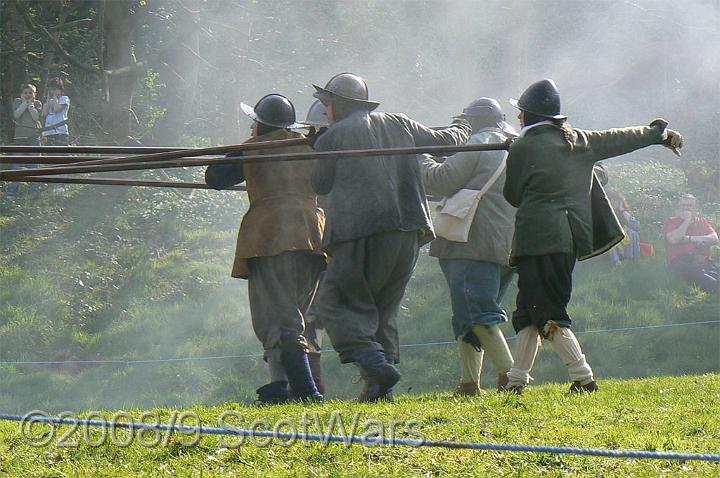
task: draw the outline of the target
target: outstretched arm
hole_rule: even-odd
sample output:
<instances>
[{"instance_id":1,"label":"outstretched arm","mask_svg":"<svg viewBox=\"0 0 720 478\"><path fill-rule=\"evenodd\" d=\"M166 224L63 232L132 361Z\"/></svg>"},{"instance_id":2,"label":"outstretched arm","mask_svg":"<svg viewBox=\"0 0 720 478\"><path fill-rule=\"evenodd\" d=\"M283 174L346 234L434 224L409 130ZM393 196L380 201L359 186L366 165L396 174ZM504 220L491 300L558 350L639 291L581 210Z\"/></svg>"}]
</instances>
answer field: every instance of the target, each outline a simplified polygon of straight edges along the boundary
<instances>
[{"instance_id":1,"label":"outstretched arm","mask_svg":"<svg viewBox=\"0 0 720 478\"><path fill-rule=\"evenodd\" d=\"M472 132L470 125L467 121L459 118L454 120L452 124L447 127L440 129L433 129L426 126L403 115L392 115L401 121L414 139L416 146L451 145L460 145L465 143L469 138Z\"/></svg>"},{"instance_id":2,"label":"outstretched arm","mask_svg":"<svg viewBox=\"0 0 720 478\"><path fill-rule=\"evenodd\" d=\"M683 140L681 135L675 131L667 129L667 121L660 119L656 119L647 126L623 128L617 128L601 131L574 130L577 135L575 147L590 153L590 157L593 162L621 155L655 144L660 144L670 148L677 154L682 145Z\"/></svg>"},{"instance_id":3,"label":"outstretched arm","mask_svg":"<svg viewBox=\"0 0 720 478\"><path fill-rule=\"evenodd\" d=\"M464 187L470 179L477 163L477 156L473 153L464 152L466 153L457 153L453 156L442 158L441 162L426 154L420 156L420 167L421 173L427 192L447 197L453 194Z\"/></svg>"},{"instance_id":4,"label":"outstretched arm","mask_svg":"<svg viewBox=\"0 0 720 478\"><path fill-rule=\"evenodd\" d=\"M221 190L229 188L245 181L243 162L238 163L213 165L207 167L205 174L205 183L214 189ZM242 157L242 151L228 154L227 157Z\"/></svg>"}]
</instances>

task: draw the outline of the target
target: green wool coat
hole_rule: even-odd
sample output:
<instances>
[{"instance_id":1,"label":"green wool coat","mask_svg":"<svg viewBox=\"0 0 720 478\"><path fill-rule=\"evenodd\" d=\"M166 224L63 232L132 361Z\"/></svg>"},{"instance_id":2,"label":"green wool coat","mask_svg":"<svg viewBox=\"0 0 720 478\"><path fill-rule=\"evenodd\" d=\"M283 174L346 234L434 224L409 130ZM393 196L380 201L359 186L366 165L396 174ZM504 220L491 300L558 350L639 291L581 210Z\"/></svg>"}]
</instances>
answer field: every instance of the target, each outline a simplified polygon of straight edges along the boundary
<instances>
[{"instance_id":1,"label":"green wool coat","mask_svg":"<svg viewBox=\"0 0 720 478\"><path fill-rule=\"evenodd\" d=\"M515 257L559 253L574 254L580 261L604 253L624 238L623 231L593 170L594 162L628 153L644 147L662 142L664 127L659 125L594 131L573 129L574 148L570 149L559 126L542 124L528 130L511 146L507 162L507 172L503 193L508 202L517 208L511 258L511 264Z\"/></svg>"}]
</instances>

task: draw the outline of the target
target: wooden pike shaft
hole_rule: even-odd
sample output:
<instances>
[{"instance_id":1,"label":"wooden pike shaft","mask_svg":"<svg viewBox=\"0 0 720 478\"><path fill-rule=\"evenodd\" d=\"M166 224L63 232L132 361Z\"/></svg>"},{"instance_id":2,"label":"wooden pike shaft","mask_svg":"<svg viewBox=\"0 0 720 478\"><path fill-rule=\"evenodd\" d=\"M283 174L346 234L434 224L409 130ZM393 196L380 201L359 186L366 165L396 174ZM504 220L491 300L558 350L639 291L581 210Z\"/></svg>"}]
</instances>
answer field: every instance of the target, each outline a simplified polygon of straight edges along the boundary
<instances>
[{"instance_id":1,"label":"wooden pike shaft","mask_svg":"<svg viewBox=\"0 0 720 478\"><path fill-rule=\"evenodd\" d=\"M117 157L80 156L0 156L0 164L44 164L83 165L98 160L103 160L116 159ZM206 159L218 159L225 156L210 156Z\"/></svg>"},{"instance_id":2,"label":"wooden pike shaft","mask_svg":"<svg viewBox=\"0 0 720 478\"><path fill-rule=\"evenodd\" d=\"M149 162L143 162L128 164L72 165L21 170L10 170L0 171L0 180L13 180L19 177L117 171L171 168L194 166L204 166L216 164L228 164L242 161L247 163L285 161L338 159L354 157L368 157L384 155L412 155L424 153L435 154L441 154L461 152L507 150L510 145L510 140L504 143L492 144L471 144L447 146L433 146L353 150L318 152L277 154L273 155L251 156L240 158L223 158L219 159L191 158Z\"/></svg>"},{"instance_id":3,"label":"wooden pike shaft","mask_svg":"<svg viewBox=\"0 0 720 478\"><path fill-rule=\"evenodd\" d=\"M96 156L81 157L67 156L50 156L28 155L19 155L15 156L0 156L0 164L14 163L17 164L67 164L72 162L101 159L111 159L108 157L99 158Z\"/></svg>"},{"instance_id":4,"label":"wooden pike shaft","mask_svg":"<svg viewBox=\"0 0 720 478\"><path fill-rule=\"evenodd\" d=\"M56 183L65 184L77 184L100 185L119 186L142 187L152 187L182 189L198 189L215 190L205 183L191 182L152 180L110 178L94 177L84 177L62 176L59 175L55 176L46 176L22 177L17 179L18 182ZM241 185L237 185L232 187L224 189L223 191L247 191L246 186ZM441 197L428 195L427 198L429 202L438 202L442 199Z\"/></svg>"},{"instance_id":5,"label":"wooden pike shaft","mask_svg":"<svg viewBox=\"0 0 720 478\"><path fill-rule=\"evenodd\" d=\"M186 150L179 150L120 157L83 162L82 166L93 165L103 165L129 163L140 163L171 160L176 159L212 155L223 155L234 152L276 148L303 145L308 145L307 138L303 137L280 140L269 141L205 148L198 148Z\"/></svg>"},{"instance_id":6,"label":"wooden pike shaft","mask_svg":"<svg viewBox=\"0 0 720 478\"><path fill-rule=\"evenodd\" d=\"M214 189L204 183L194 182L167 181L147 179L132 179L110 178L59 176L41 176L21 177L17 179L20 182L60 183L63 184L81 184L104 185L153 187L187 189ZM238 185L225 190L246 191L245 186Z\"/></svg>"},{"instance_id":7,"label":"wooden pike shaft","mask_svg":"<svg viewBox=\"0 0 720 478\"><path fill-rule=\"evenodd\" d=\"M0 145L0 153L52 153L85 154L144 154L173 151L180 151L193 150L198 148L192 147L144 147L96 146L31 146L9 145Z\"/></svg>"},{"instance_id":8,"label":"wooden pike shaft","mask_svg":"<svg viewBox=\"0 0 720 478\"><path fill-rule=\"evenodd\" d=\"M307 144L307 138L293 138L282 140L259 142L208 148L148 147L117 147L95 146L6 146L0 145L0 153L42 153L95 154L119 154L123 155L132 154L132 156L99 157L57 156L0 156L0 163L37 164L60 164L73 165L118 164L134 162L146 162L191 157L217 155L224 155L231 152L285 147Z\"/></svg>"}]
</instances>

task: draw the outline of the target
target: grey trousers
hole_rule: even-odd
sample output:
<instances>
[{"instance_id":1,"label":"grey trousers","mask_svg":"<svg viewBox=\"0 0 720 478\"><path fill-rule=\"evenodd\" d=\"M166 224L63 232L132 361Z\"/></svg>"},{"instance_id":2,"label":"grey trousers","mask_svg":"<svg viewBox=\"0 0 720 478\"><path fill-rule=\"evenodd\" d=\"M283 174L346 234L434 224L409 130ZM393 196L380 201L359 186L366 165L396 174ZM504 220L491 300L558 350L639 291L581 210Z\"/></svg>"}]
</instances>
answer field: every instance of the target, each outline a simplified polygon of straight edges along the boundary
<instances>
[{"instance_id":1,"label":"grey trousers","mask_svg":"<svg viewBox=\"0 0 720 478\"><path fill-rule=\"evenodd\" d=\"M308 251L288 251L275 256L250 258L248 262L249 266L248 286L249 300L253 328L257 337L262 343L266 354L282 342L294 341L306 347L307 343L303 335L305 327L305 315L311 303L316 291L319 277L325 265L325 259L322 255L313 254Z\"/></svg>"},{"instance_id":2,"label":"grey trousers","mask_svg":"<svg viewBox=\"0 0 720 478\"><path fill-rule=\"evenodd\" d=\"M407 283L410 279L418 258L418 231L391 231L333 245L331 258L323 278L311 312L325 328L342 363L354 362L357 353L383 350L388 360L395 363L399 362L399 338L397 324L397 316Z\"/></svg>"}]
</instances>

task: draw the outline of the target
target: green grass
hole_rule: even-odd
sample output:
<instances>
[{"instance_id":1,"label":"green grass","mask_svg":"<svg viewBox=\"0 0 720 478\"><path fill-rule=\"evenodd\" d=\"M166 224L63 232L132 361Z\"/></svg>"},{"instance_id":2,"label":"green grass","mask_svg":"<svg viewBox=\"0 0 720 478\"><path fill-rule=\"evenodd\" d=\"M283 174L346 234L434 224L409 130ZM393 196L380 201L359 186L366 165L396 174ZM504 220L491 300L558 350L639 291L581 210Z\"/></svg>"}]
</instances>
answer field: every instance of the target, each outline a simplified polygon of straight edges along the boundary
<instances>
[{"instance_id":1,"label":"green grass","mask_svg":"<svg viewBox=\"0 0 720 478\"><path fill-rule=\"evenodd\" d=\"M345 401L330 401L322 404L258 407L229 403L214 407L196 407L186 410L196 413L204 425L217 426L222 413L231 410L243 418L225 421L235 426L248 427L255 419L274 423L284 418L299 428L304 412L310 417L309 433L318 433L312 413L316 412L326 434L332 413L338 413L347 429L357 412L360 434L380 430L366 420L377 420L387 431L392 421L396 422L396 436L403 436L408 426L428 439L524 444L715 453L720 452L720 377L717 373L698 376L658 377L647 379L601 381L601 391L595 395L569 396L564 383L531 387L523 396L489 393L481 397L458 399L447 393L400 396L395 404L356 404ZM193 440L189 435L160 436L161 445L149 447L138 442L152 443L154 437L148 433L125 448L114 445L88 446L88 440L98 442L102 436L96 428L86 438L79 429L65 442L78 442L78 446L58 447L58 437L71 430L62 426L49 445L35 449L22 440L17 422L1 422L0 427L0 475L7 477L201 476L206 477L248 476L541 476L619 477L656 476L716 477L720 472L720 463L598 458L581 456L420 448L305 444L258 446L247 442L239 446L236 437L203 436L195 446L183 446ZM173 409L154 409L164 422L170 419ZM119 431L116 440L128 440L127 431ZM141 417L141 410L128 410L135 420ZM108 419L114 413L103 412Z\"/></svg>"}]
</instances>

